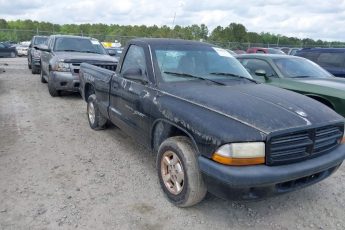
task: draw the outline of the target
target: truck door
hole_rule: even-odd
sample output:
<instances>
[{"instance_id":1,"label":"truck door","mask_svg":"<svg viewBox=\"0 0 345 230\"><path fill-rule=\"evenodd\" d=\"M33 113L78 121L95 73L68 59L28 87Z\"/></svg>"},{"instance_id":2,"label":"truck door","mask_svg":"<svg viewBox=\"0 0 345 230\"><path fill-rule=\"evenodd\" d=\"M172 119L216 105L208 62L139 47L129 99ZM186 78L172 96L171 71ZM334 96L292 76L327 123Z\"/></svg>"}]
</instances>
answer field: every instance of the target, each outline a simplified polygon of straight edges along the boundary
<instances>
[{"instance_id":1,"label":"truck door","mask_svg":"<svg viewBox=\"0 0 345 230\"><path fill-rule=\"evenodd\" d=\"M153 96L153 90L148 86L149 82L148 80L147 61L145 55L145 51L143 47L136 45L131 45L128 49L123 61L121 69L111 80L109 116L113 123L120 127L130 135L135 137L140 142L143 144L149 144L149 135L152 120L150 116L150 110Z\"/></svg>"}]
</instances>

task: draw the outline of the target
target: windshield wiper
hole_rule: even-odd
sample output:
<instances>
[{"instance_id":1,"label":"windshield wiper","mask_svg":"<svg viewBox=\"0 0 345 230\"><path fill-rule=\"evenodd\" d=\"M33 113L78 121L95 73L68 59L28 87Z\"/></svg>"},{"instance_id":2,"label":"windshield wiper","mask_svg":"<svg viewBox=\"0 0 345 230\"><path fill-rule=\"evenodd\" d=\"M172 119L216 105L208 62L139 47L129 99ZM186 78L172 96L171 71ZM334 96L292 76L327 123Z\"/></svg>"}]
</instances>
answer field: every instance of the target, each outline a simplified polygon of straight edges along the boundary
<instances>
[{"instance_id":1,"label":"windshield wiper","mask_svg":"<svg viewBox=\"0 0 345 230\"><path fill-rule=\"evenodd\" d=\"M239 75L230 73L222 72L212 72L208 74L215 75L230 76L238 78L247 80L258 84L258 82L256 80L249 78Z\"/></svg>"},{"instance_id":2,"label":"windshield wiper","mask_svg":"<svg viewBox=\"0 0 345 230\"><path fill-rule=\"evenodd\" d=\"M212 82L219 85L224 85L226 84L216 81L206 78L201 77L186 73L178 72L163 71L165 72L163 73L169 74L176 75L174 76L187 77L194 78L198 79Z\"/></svg>"},{"instance_id":3,"label":"windshield wiper","mask_svg":"<svg viewBox=\"0 0 345 230\"><path fill-rule=\"evenodd\" d=\"M88 50L86 51L81 51L79 52L90 53L97 53L98 55L98 53L94 51L90 51Z\"/></svg>"},{"instance_id":4,"label":"windshield wiper","mask_svg":"<svg viewBox=\"0 0 345 230\"><path fill-rule=\"evenodd\" d=\"M290 78L310 78L314 76L305 75L301 75L299 76L293 76Z\"/></svg>"}]
</instances>

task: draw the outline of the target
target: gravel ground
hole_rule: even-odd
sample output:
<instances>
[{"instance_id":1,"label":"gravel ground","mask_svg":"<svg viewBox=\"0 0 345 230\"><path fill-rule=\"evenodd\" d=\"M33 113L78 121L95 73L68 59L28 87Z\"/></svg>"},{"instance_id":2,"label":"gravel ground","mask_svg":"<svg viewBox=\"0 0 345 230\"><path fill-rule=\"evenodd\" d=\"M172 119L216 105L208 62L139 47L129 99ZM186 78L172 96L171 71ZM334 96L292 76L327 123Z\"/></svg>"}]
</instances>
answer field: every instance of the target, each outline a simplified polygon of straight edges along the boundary
<instances>
[{"instance_id":1,"label":"gravel ground","mask_svg":"<svg viewBox=\"0 0 345 230\"><path fill-rule=\"evenodd\" d=\"M86 105L78 94L67 94L54 99L49 95L46 84L40 83L39 75L34 75L27 69L26 58L13 59L0 59L0 69L4 68L6 72L0 74L0 229L218 229L345 229L345 169L344 165L331 177L320 183L299 191L257 202L244 203L225 201L210 195L199 205L186 209L177 208L166 200L160 188L155 169L155 159L152 153L143 148L114 126L104 131L93 131L89 127L86 115Z\"/></svg>"}]
</instances>

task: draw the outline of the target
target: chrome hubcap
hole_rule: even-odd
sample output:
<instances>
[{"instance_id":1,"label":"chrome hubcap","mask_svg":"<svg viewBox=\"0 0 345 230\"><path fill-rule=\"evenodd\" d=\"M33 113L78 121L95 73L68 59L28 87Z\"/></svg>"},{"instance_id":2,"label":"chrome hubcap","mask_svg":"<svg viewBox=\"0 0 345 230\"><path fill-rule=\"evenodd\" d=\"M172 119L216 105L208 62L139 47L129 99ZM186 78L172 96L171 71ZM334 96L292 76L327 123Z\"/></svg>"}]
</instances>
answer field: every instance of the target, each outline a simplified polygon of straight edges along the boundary
<instances>
[{"instance_id":1,"label":"chrome hubcap","mask_svg":"<svg viewBox=\"0 0 345 230\"><path fill-rule=\"evenodd\" d=\"M163 154L161 161L161 172L162 178L166 188L167 188L169 192L175 195L177 195L183 190L185 178L184 177L184 170L181 162L179 158L175 153L171 151L168 151Z\"/></svg>"},{"instance_id":2,"label":"chrome hubcap","mask_svg":"<svg viewBox=\"0 0 345 230\"><path fill-rule=\"evenodd\" d=\"M88 116L91 124L94 124L95 120L95 113L94 104L91 102L90 101L88 108Z\"/></svg>"}]
</instances>

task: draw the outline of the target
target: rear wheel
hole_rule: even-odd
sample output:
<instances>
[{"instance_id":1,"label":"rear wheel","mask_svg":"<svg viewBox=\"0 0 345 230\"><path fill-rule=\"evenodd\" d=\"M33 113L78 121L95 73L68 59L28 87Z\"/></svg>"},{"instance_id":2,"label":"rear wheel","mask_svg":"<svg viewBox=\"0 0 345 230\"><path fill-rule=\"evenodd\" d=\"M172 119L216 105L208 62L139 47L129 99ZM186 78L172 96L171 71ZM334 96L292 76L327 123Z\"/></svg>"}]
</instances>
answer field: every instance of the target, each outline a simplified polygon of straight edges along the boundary
<instances>
[{"instance_id":1,"label":"rear wheel","mask_svg":"<svg viewBox=\"0 0 345 230\"><path fill-rule=\"evenodd\" d=\"M207 192L198 164L196 152L189 138L182 136L178 136L169 138L162 143L158 151L157 160L157 170L160 183L163 190L167 196L168 200L175 205L181 207L190 207L202 201Z\"/></svg>"},{"instance_id":2,"label":"rear wheel","mask_svg":"<svg viewBox=\"0 0 345 230\"><path fill-rule=\"evenodd\" d=\"M101 130L105 128L107 123L107 118L106 118L100 113L97 102L95 93L89 96L87 100L87 115L90 127L95 130Z\"/></svg>"}]
</instances>

